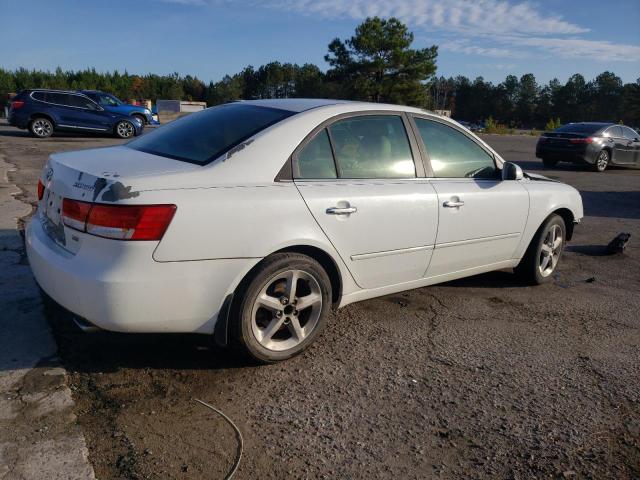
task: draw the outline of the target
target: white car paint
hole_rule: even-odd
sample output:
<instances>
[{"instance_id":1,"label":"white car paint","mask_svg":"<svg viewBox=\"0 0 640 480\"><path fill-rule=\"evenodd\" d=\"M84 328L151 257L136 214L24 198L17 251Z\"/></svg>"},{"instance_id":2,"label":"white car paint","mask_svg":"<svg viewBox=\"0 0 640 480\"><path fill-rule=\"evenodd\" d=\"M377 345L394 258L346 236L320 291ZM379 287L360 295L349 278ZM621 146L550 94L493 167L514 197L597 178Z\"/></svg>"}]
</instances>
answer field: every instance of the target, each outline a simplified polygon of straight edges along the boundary
<instances>
[{"instance_id":1,"label":"white car paint","mask_svg":"<svg viewBox=\"0 0 640 480\"><path fill-rule=\"evenodd\" d=\"M213 333L223 305L252 268L271 253L293 247L311 247L326 254L336 266L340 279L338 306L365 299L497 269L517 266L538 227L554 211L567 208L576 222L583 217L581 197L575 189L561 183L529 177L516 181L428 178L380 180L275 181L278 174L299 145L317 126L339 115L374 111L416 114L459 128L455 122L412 107L352 102L309 100L270 100L245 103L299 112L259 133L205 167L146 153L122 146L51 155L41 177L46 193L26 231L27 252L36 280L55 301L99 328L127 332L184 332ZM122 205L176 204L176 213L161 241L136 242L107 239L79 232L61 224L59 211L61 198ZM347 215L326 215L327 208L357 206L357 212ZM483 141L466 131L467 135L494 155L498 169L504 160ZM442 206L449 200L464 201L463 207L449 208Z\"/></svg>"}]
</instances>

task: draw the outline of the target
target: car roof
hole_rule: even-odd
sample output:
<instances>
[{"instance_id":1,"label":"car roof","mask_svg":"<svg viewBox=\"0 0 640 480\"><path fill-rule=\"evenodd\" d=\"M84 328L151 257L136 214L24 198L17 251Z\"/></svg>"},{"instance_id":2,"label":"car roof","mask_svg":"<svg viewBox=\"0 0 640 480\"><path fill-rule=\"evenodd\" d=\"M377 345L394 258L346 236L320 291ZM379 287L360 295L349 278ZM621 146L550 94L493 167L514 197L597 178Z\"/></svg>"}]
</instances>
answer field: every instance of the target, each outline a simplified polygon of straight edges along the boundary
<instances>
[{"instance_id":1,"label":"car roof","mask_svg":"<svg viewBox=\"0 0 640 480\"><path fill-rule=\"evenodd\" d=\"M419 112L423 113L427 111L416 108L399 105L367 102L331 99L287 98L289 99L240 100L237 103L280 109L298 113L314 109L325 107L334 107L342 110L346 107L349 110L355 111L362 110L384 110L407 111Z\"/></svg>"}]
</instances>

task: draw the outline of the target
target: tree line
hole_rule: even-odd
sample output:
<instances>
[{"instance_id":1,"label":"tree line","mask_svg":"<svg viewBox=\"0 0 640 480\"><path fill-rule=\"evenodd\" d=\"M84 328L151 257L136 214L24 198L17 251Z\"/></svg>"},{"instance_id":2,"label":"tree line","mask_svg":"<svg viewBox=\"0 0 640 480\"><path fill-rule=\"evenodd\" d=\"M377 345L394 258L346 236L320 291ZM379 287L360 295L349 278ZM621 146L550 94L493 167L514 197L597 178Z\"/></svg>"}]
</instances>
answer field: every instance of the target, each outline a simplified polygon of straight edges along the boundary
<instances>
[{"instance_id":1,"label":"tree line","mask_svg":"<svg viewBox=\"0 0 640 480\"><path fill-rule=\"evenodd\" d=\"M123 99L179 99L206 102L209 106L241 99L288 98L332 98L404 104L429 109L451 110L453 118L475 122L491 118L510 127L542 128L552 119L561 119L563 123L574 121L619 121L632 126L640 126L640 78L634 83L624 84L618 76L607 71L588 82L581 74L575 74L564 84L555 79L544 85L539 84L531 73L518 77L509 74L502 83L494 84L479 77L473 80L463 76L447 78L436 76L437 45L421 49L412 49L413 35L404 24L395 18L385 19L374 17L367 19L357 27L353 36L344 40L336 38L328 46L327 61L329 68L325 73L316 65L273 62L258 67L248 66L240 72L226 76L219 81L206 83L194 76L175 73L170 75L138 75L125 72L98 72L94 69L68 71L58 68L53 72L20 68L14 70L0 69L0 94L19 91L26 88L95 89L109 92Z\"/></svg>"}]
</instances>

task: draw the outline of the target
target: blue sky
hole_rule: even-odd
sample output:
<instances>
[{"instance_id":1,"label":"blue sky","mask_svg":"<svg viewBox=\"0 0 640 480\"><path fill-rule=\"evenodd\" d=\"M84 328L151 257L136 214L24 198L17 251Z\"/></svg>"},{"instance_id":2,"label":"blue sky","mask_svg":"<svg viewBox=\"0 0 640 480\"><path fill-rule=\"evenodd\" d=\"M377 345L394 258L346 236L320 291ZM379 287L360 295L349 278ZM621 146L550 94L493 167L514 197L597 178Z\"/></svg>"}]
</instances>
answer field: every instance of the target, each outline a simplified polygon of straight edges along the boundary
<instances>
[{"instance_id":1,"label":"blue sky","mask_svg":"<svg viewBox=\"0 0 640 480\"><path fill-rule=\"evenodd\" d=\"M572 73L582 73L589 79L605 70L614 71L626 82L635 81L640 75L640 0L540 0L533 2L502 0L114 0L107 1L75 0L0 0L0 67L51 69L60 66L65 69L127 70L131 73L192 74L206 81L220 79L224 74L237 72L247 65L258 66L269 61L314 63L325 69L324 56L329 42L335 37L348 38L367 15L396 16L409 25L415 36L414 47L439 45L438 75L464 75L499 82L508 74L534 73L541 83L556 77L564 82Z\"/></svg>"}]
</instances>

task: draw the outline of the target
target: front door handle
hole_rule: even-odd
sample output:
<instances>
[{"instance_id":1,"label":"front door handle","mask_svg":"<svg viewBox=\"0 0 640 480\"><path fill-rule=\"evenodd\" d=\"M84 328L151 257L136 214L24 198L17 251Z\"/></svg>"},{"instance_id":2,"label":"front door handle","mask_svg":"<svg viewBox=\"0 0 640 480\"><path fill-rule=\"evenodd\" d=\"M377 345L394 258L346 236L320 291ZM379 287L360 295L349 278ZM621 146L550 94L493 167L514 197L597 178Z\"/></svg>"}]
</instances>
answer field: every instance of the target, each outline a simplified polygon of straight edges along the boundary
<instances>
[{"instance_id":1,"label":"front door handle","mask_svg":"<svg viewBox=\"0 0 640 480\"><path fill-rule=\"evenodd\" d=\"M460 200L456 201L451 200L443 203L443 206L447 208L455 208L464 206L464 201Z\"/></svg>"},{"instance_id":2,"label":"front door handle","mask_svg":"<svg viewBox=\"0 0 640 480\"><path fill-rule=\"evenodd\" d=\"M327 208L326 212L327 214L336 215L346 215L350 214L355 213L357 212L357 208L352 206L353 207L335 207Z\"/></svg>"}]
</instances>

